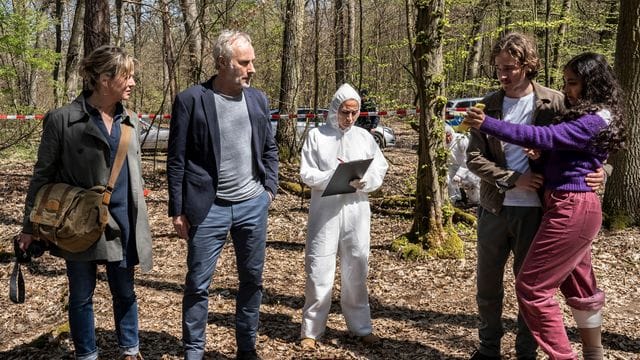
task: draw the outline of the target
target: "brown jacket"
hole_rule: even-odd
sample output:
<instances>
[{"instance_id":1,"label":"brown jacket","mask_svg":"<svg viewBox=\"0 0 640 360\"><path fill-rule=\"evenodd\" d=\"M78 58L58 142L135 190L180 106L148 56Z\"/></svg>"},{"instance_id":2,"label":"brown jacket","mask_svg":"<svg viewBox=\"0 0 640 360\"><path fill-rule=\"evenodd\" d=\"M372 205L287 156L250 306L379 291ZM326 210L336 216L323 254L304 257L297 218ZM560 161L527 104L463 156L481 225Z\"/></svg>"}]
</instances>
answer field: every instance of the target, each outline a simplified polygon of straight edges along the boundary
<instances>
[{"instance_id":1,"label":"brown jacket","mask_svg":"<svg viewBox=\"0 0 640 360\"><path fill-rule=\"evenodd\" d=\"M85 105L85 93L71 103L61 108L49 112L44 119L44 127L38 154L26 199L23 229L24 233L32 233L32 226L29 217L38 190L45 184L60 182L85 188L106 184L110 173L109 161L110 151L107 141L102 133L90 118ZM131 209L133 216L131 228L135 233L138 256L141 268L145 272L152 269L151 238L146 205L143 195L143 184L140 155L140 146L138 137L133 135L129 144L127 155L129 175ZM90 261L95 260L118 261L123 257L122 247L117 223L110 217L107 229L98 241L86 251L79 253L70 253L54 247L51 251L52 255L75 261ZM137 134L138 119L127 116L123 120L121 126L130 126L134 128L133 134Z\"/></svg>"},{"instance_id":2,"label":"brown jacket","mask_svg":"<svg viewBox=\"0 0 640 360\"><path fill-rule=\"evenodd\" d=\"M481 178L480 195L480 206L495 214L500 213L505 196L504 191L496 184L499 182L513 186L521 174L507 168L506 160L501 141L491 136L487 136L475 129L471 129L470 141L467 150L467 163L468 169ZM558 91L547 88L532 81L536 102L536 106L534 114L534 125L549 125L554 117L564 111L564 95ZM484 112L488 115L497 119L503 119L502 106L505 94L502 89L486 96L482 101L486 106Z\"/></svg>"}]
</instances>

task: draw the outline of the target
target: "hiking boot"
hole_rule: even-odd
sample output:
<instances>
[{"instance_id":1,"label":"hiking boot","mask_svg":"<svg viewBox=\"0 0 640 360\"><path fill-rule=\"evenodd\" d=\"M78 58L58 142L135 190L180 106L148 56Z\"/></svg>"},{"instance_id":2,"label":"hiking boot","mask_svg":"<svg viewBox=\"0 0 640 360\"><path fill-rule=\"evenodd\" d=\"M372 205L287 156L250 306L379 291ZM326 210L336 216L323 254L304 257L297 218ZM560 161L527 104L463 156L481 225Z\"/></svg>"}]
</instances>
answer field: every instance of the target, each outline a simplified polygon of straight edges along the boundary
<instances>
[{"instance_id":1,"label":"hiking boot","mask_svg":"<svg viewBox=\"0 0 640 360\"><path fill-rule=\"evenodd\" d=\"M363 344L368 345L373 345L379 343L381 340L382 339L378 336L372 333L367 335L359 337L359 339Z\"/></svg>"},{"instance_id":2,"label":"hiking boot","mask_svg":"<svg viewBox=\"0 0 640 360\"><path fill-rule=\"evenodd\" d=\"M256 351L257 350L252 350L250 351L237 351L236 359L239 360L261 360Z\"/></svg>"},{"instance_id":3,"label":"hiking boot","mask_svg":"<svg viewBox=\"0 0 640 360\"><path fill-rule=\"evenodd\" d=\"M502 358L499 356L490 356L482 354L479 350L475 350L472 354L469 360L499 360Z\"/></svg>"},{"instance_id":4,"label":"hiking boot","mask_svg":"<svg viewBox=\"0 0 640 360\"><path fill-rule=\"evenodd\" d=\"M303 338L300 342L300 346L301 346L303 350L314 350L316 347L316 340L311 338Z\"/></svg>"}]
</instances>

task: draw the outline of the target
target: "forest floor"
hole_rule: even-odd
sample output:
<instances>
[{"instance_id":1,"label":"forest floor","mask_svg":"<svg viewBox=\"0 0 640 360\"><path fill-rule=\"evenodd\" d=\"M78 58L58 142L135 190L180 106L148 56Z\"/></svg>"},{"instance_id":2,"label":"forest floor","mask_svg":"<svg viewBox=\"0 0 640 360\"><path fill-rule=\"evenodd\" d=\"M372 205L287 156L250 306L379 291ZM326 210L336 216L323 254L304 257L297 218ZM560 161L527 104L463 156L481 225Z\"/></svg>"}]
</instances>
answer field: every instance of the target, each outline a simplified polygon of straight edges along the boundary
<instances>
[{"instance_id":1,"label":"forest floor","mask_svg":"<svg viewBox=\"0 0 640 360\"><path fill-rule=\"evenodd\" d=\"M336 281L327 331L316 351L304 352L298 346L304 285L304 247L308 200L281 191L270 210L263 301L257 351L265 359L466 359L477 345L478 320L474 296L475 290L476 243L473 229L461 225L459 231L464 240L465 258L460 260L427 259L407 262L390 250L391 241L409 230L412 220L378 210L379 198L372 198L373 209L369 285L374 331L384 340L376 346L366 347L349 335L340 311L339 298L340 283ZM0 256L0 359L73 359L73 348L66 324L67 286L63 261L46 254L24 268L27 298L25 304L15 305L8 300L8 283L13 264L11 237L20 230L24 197L33 166L33 162L4 159L0 164ZM167 193L163 159L144 158L145 180L151 192L147 198L154 241L154 271L136 275L136 289L139 303L140 346L145 359L181 359L181 298L185 272L186 244L176 237L167 215ZM603 230L593 244L594 265L600 287L607 293L603 334L606 359L640 359L640 228L613 233ZM237 280L232 246L226 246L220 258L210 291L206 359L231 359L235 358L234 317ZM380 195L385 196L410 192L417 162L417 135L403 120L386 121L397 132L398 146L384 150L390 167ZM108 286L103 268L94 295L97 339L102 359L117 359L117 349ZM505 281L503 359L515 359L514 346L516 300L513 290L513 275L507 270ZM563 304L570 338L576 351L580 350L577 328ZM296 178L294 168L286 177Z\"/></svg>"}]
</instances>

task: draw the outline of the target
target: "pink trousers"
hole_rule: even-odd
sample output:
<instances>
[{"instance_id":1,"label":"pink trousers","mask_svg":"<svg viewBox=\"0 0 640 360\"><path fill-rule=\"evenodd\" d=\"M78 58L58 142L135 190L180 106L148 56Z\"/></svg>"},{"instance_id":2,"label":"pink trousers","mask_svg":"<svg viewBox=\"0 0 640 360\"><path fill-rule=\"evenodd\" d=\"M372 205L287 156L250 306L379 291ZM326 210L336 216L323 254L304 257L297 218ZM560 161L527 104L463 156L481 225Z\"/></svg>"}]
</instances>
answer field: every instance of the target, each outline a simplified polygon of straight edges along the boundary
<instances>
[{"instance_id":1,"label":"pink trousers","mask_svg":"<svg viewBox=\"0 0 640 360\"><path fill-rule=\"evenodd\" d=\"M521 312L532 334L544 352L552 359L578 359L572 349L566 331L561 310L554 297L559 288L563 294L569 306L576 309L588 311L599 311L604 305L604 293L597 288L591 261L591 245L601 226L602 214L599 199L594 192L571 192L546 190L545 195L545 209L541 225L533 241L516 280L516 290L521 308Z\"/></svg>"}]
</instances>

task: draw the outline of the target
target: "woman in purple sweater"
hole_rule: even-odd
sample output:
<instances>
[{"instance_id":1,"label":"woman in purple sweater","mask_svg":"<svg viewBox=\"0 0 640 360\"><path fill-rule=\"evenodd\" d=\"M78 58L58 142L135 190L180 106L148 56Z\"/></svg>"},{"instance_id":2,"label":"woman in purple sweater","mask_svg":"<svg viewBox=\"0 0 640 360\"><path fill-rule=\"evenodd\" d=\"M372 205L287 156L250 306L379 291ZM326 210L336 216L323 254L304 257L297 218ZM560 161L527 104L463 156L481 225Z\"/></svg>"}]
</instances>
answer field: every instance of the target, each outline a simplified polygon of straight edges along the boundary
<instances>
[{"instance_id":1,"label":"woman in purple sweater","mask_svg":"<svg viewBox=\"0 0 640 360\"><path fill-rule=\"evenodd\" d=\"M578 359L571 347L563 322L563 314L554 296L559 288L572 311L582 339L584 360L603 359L603 351L601 339L602 310L605 300L604 292L597 288L591 261L591 245L601 226L602 216L599 198L584 181L586 175L599 169L610 153L624 147L624 125L621 108L621 92L612 70L602 55L591 53L584 53L572 58L564 68L564 90L568 111L553 125L543 127L508 123L485 115L481 109L471 108L464 122L469 126L504 141L531 149L544 161L545 194L543 219L516 280L516 289L523 316L538 344L553 359Z\"/></svg>"}]
</instances>

